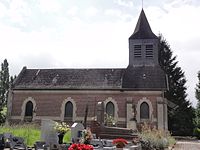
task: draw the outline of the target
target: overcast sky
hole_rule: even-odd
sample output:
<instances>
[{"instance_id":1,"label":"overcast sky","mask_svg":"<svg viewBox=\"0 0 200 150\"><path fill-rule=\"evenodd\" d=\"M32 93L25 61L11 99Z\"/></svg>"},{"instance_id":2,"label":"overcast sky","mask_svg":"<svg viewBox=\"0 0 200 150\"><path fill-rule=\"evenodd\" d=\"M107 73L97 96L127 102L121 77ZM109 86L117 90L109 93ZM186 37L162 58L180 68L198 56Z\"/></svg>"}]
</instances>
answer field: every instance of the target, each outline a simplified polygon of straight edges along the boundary
<instances>
[{"instance_id":1,"label":"overcast sky","mask_svg":"<svg viewBox=\"0 0 200 150\"><path fill-rule=\"evenodd\" d=\"M24 65L28 68L117 68L126 68L128 64L128 38L133 32L140 13L142 4L141 0L0 0L0 63L7 57L10 67L10 71L11 75L18 74ZM178 64L184 71L187 79L188 97L194 106L196 102L194 91L195 86L198 82L197 73L200 69L200 0L144 0L144 10L154 33L157 34L162 33L170 45L179 62Z\"/></svg>"}]
</instances>

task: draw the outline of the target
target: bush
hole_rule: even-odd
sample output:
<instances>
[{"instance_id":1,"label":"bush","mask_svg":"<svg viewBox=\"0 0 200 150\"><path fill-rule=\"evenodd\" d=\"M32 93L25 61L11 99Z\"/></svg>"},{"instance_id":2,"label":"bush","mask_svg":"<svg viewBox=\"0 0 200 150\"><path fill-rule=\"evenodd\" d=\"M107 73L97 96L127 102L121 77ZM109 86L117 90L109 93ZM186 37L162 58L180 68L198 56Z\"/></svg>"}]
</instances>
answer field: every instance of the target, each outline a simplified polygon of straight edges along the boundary
<instances>
[{"instance_id":1,"label":"bush","mask_svg":"<svg viewBox=\"0 0 200 150\"><path fill-rule=\"evenodd\" d=\"M199 128L195 128L193 132L194 136L196 136L199 140L200 138L200 129Z\"/></svg>"},{"instance_id":2,"label":"bush","mask_svg":"<svg viewBox=\"0 0 200 150\"><path fill-rule=\"evenodd\" d=\"M152 129L146 124L145 123L142 127L141 133L139 135L140 139L141 137L141 142L142 150L155 150L153 149L160 150L164 150L164 148L166 148L175 144L175 139L168 133L170 132L161 131L163 130L158 130L154 128Z\"/></svg>"},{"instance_id":3,"label":"bush","mask_svg":"<svg viewBox=\"0 0 200 150\"><path fill-rule=\"evenodd\" d=\"M0 125L4 124L6 119L7 108L6 107L3 107L3 109L0 108ZM1 107L1 106L0 106Z\"/></svg>"}]
</instances>

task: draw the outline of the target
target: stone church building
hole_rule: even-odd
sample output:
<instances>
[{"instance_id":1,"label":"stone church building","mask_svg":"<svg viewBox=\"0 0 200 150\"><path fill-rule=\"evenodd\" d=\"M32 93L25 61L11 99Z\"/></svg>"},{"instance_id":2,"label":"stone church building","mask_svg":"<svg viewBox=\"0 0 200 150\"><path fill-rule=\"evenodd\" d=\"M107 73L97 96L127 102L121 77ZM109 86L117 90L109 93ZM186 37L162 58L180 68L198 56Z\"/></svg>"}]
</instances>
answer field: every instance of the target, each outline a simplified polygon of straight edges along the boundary
<instances>
[{"instance_id":1,"label":"stone church building","mask_svg":"<svg viewBox=\"0 0 200 150\"><path fill-rule=\"evenodd\" d=\"M112 117L116 121L116 125L120 127L127 127L134 115L138 124L145 122L151 122L158 128L167 130L168 126L167 117L167 101L164 97L164 93L166 89L166 76L159 65L158 58L158 37L153 33L143 10L142 9L137 24L133 33L129 38L129 63L127 68L109 69L105 68L101 69L29 69L25 67L22 69L10 90L8 104L8 121L11 123L17 123L25 121L39 122L43 119L50 119L59 121L74 122L82 122L84 119L86 107L88 104L88 115L87 120L90 121L97 115L97 103L103 101L105 113Z\"/></svg>"}]
</instances>

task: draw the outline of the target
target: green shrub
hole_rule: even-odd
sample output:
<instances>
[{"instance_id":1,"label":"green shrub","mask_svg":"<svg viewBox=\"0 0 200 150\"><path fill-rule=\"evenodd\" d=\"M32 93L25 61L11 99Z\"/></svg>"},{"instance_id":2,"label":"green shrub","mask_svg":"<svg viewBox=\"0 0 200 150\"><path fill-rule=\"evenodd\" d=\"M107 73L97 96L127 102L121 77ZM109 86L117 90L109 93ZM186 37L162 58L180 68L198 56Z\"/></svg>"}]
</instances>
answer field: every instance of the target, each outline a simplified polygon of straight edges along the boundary
<instances>
[{"instance_id":1,"label":"green shrub","mask_svg":"<svg viewBox=\"0 0 200 150\"><path fill-rule=\"evenodd\" d=\"M200 129L199 128L195 128L193 132L194 136L196 136L199 140L200 138Z\"/></svg>"},{"instance_id":2,"label":"green shrub","mask_svg":"<svg viewBox=\"0 0 200 150\"><path fill-rule=\"evenodd\" d=\"M147 124L144 124L142 127L141 133L139 135L140 139L141 137L141 142L142 150L155 150L153 149L159 150L163 150L169 146L171 146L175 144L175 139L167 132L160 130L154 129L156 128L151 129Z\"/></svg>"}]
</instances>

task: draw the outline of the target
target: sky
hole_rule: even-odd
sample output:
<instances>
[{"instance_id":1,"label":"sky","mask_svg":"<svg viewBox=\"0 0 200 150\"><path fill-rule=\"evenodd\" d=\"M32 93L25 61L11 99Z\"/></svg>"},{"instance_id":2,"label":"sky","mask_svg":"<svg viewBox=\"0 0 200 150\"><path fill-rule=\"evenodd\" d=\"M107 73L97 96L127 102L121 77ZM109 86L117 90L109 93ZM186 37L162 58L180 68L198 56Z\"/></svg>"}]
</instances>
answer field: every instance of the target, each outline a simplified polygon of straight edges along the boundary
<instances>
[{"instance_id":1,"label":"sky","mask_svg":"<svg viewBox=\"0 0 200 150\"><path fill-rule=\"evenodd\" d=\"M28 68L126 68L128 64L128 57L129 53L128 46L128 39L134 31L142 6L142 0L0 0L0 63L6 58L8 60L11 75L18 75L21 70L25 65ZM198 101L195 98L195 87L198 82L197 74L200 69L200 16L200 0L144 0L143 7L153 32L157 35L161 33L168 42L173 52L174 56L177 56L178 66L180 66L185 73L187 81L187 88L188 98L194 107Z\"/></svg>"}]
</instances>

